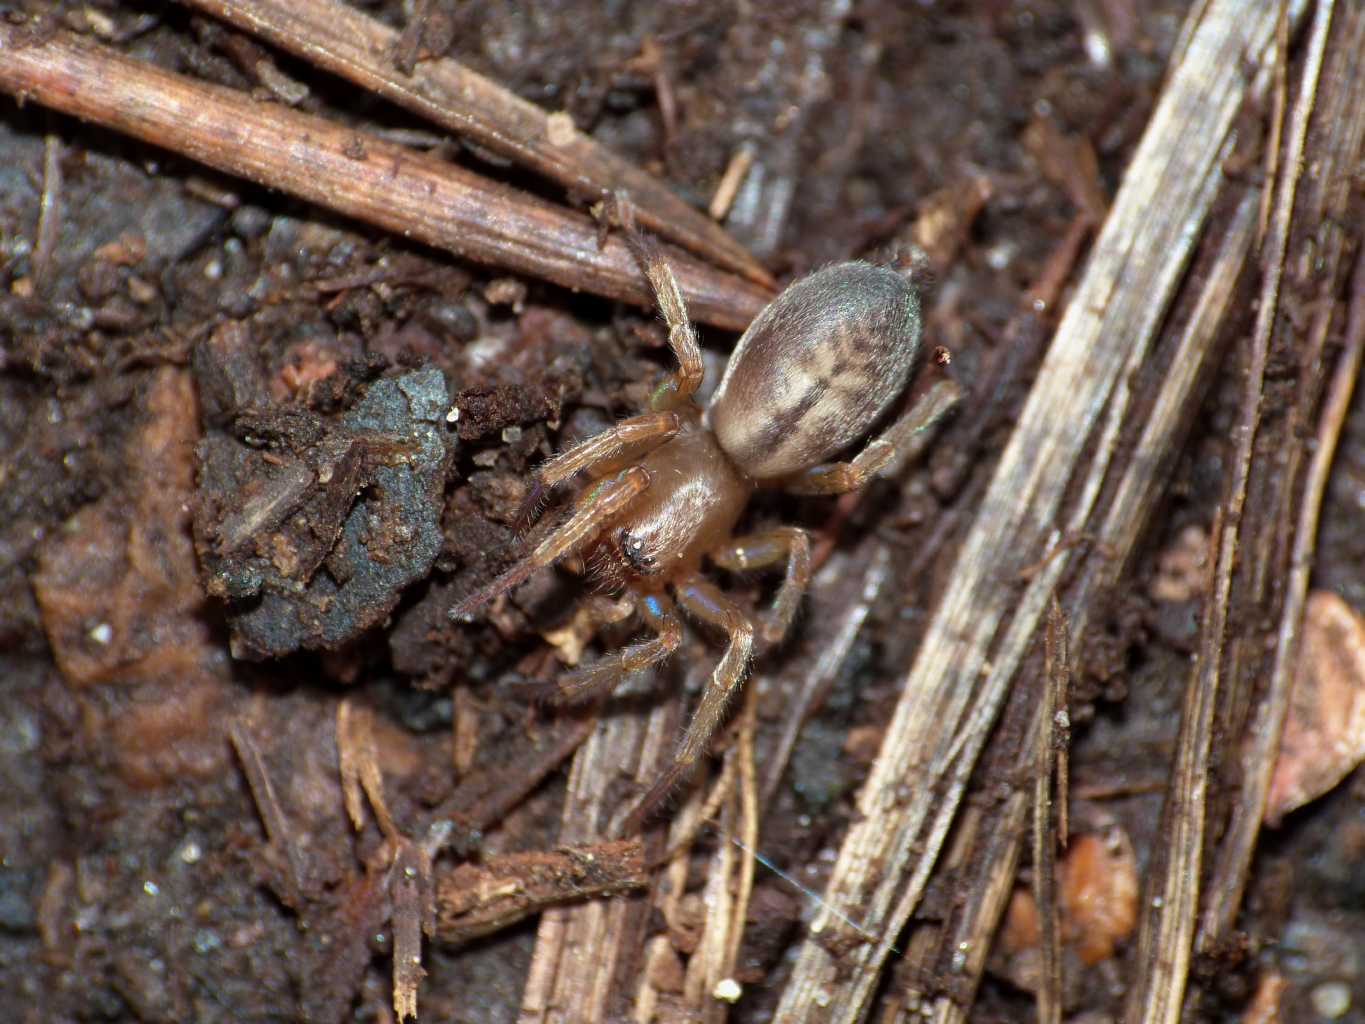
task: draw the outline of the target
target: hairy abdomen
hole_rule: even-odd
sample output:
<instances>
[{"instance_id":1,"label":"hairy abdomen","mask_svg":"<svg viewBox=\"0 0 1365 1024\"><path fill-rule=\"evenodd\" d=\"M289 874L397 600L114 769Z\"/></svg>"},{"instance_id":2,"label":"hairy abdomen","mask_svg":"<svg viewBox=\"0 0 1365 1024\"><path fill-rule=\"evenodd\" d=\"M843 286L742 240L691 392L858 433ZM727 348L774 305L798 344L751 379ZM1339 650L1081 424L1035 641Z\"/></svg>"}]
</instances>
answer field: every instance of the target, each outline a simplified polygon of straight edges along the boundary
<instances>
[{"instance_id":1,"label":"hairy abdomen","mask_svg":"<svg viewBox=\"0 0 1365 1024\"><path fill-rule=\"evenodd\" d=\"M776 479L832 459L874 424L903 390L918 350L921 322L918 296L912 285L894 270L860 261L829 266L791 285L756 318L738 343L709 411L709 423L721 447L742 471L758 481Z\"/></svg>"}]
</instances>

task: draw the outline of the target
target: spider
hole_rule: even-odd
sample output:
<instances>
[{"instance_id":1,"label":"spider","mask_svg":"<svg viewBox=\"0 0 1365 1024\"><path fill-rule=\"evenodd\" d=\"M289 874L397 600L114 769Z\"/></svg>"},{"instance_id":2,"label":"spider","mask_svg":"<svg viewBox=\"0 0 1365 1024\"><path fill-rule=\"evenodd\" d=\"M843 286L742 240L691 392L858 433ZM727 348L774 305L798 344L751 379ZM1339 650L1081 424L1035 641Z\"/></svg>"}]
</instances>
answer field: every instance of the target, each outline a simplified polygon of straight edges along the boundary
<instances>
[{"instance_id":1,"label":"spider","mask_svg":"<svg viewBox=\"0 0 1365 1024\"><path fill-rule=\"evenodd\" d=\"M923 445L927 429L957 401L958 387L950 380L941 381L849 461L832 461L883 417L908 380L920 346L920 297L906 276L893 268L857 261L828 266L791 284L762 311L742 336L706 411L693 398L705 376L699 346L674 274L648 238L627 224L625 233L655 295L678 367L653 390L645 413L629 418L543 463L536 472L521 513L528 527L549 493L582 472L594 482L574 501L571 514L513 567L451 608L450 618L467 621L470 611L526 580L536 570L573 555L627 599L653 636L561 676L543 690L555 702L580 702L605 693L625 676L663 661L678 648L683 632L677 608L726 634L728 641L670 766L625 818L620 832L632 835L700 757L722 722L728 699L743 680L758 637L765 646L780 643L792 623L811 573L811 544L805 530L785 526L737 537L732 534L756 489L774 487L799 494L847 493ZM784 574L769 611L756 621L702 575L703 560L731 572L783 566Z\"/></svg>"}]
</instances>

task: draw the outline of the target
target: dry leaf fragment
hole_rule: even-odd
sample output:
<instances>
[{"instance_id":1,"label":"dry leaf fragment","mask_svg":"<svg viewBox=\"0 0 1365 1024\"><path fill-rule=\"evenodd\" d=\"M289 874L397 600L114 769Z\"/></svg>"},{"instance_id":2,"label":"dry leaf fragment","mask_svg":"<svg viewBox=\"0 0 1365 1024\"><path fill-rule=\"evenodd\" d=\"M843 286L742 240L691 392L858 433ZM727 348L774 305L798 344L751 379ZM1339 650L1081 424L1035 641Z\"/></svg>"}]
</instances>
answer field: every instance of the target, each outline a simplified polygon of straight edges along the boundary
<instances>
[{"instance_id":1,"label":"dry leaf fragment","mask_svg":"<svg viewBox=\"0 0 1365 1024\"><path fill-rule=\"evenodd\" d=\"M1137 921L1139 888L1135 854L1126 833L1115 825L1105 829L1076 836L1058 865L1058 895L1061 903L1062 937L1088 966L1112 957L1116 946L1132 934ZM1013 893L1000 937L1001 948L1008 956L1035 947L1041 942L1038 913L1032 894L1022 886Z\"/></svg>"},{"instance_id":2,"label":"dry leaf fragment","mask_svg":"<svg viewBox=\"0 0 1365 1024\"><path fill-rule=\"evenodd\" d=\"M632 607L628 601L616 601L599 596L578 607L568 621L559 628L545 631L541 635L556 651L558 659L565 665L571 668L577 666L582 657L586 645L590 642L600 626L622 621L631 613Z\"/></svg>"},{"instance_id":3,"label":"dry leaf fragment","mask_svg":"<svg viewBox=\"0 0 1365 1024\"><path fill-rule=\"evenodd\" d=\"M1131 934L1137 922L1138 896L1138 877L1134 852L1126 833L1114 825L1104 831L1080 836L1072 843L1061 865L1061 894L1064 934L1085 964L1094 964L1112 957L1116 945Z\"/></svg>"},{"instance_id":4,"label":"dry leaf fragment","mask_svg":"<svg viewBox=\"0 0 1365 1024\"><path fill-rule=\"evenodd\" d=\"M1265 821L1276 827L1285 815L1326 793L1365 760L1365 623L1359 613L1334 593L1317 590L1307 597L1298 663L1278 754L1266 800Z\"/></svg>"}]
</instances>

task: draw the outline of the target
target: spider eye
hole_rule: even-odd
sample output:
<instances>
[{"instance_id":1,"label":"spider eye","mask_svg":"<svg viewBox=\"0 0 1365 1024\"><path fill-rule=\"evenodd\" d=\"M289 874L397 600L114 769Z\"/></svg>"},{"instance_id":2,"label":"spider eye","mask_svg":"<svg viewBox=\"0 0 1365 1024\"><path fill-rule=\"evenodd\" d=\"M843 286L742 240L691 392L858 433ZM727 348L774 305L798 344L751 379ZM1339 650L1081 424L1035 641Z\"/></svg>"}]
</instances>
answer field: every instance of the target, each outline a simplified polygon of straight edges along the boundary
<instances>
[{"instance_id":1,"label":"spider eye","mask_svg":"<svg viewBox=\"0 0 1365 1024\"><path fill-rule=\"evenodd\" d=\"M625 557L638 572L647 573L653 570L656 560L654 556L646 553L645 541L641 538L622 530L618 535L618 542L621 552Z\"/></svg>"}]
</instances>

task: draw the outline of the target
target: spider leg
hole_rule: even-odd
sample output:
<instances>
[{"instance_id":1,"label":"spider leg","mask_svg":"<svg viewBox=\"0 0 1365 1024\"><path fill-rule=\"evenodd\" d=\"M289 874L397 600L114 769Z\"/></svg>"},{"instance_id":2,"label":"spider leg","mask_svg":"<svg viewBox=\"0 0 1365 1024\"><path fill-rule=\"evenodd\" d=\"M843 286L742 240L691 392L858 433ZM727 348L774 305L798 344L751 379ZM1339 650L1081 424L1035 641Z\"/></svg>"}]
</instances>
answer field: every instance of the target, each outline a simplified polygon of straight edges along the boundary
<instances>
[{"instance_id":1,"label":"spider leg","mask_svg":"<svg viewBox=\"0 0 1365 1024\"><path fill-rule=\"evenodd\" d=\"M449 611L449 618L456 620L464 619L476 608L528 579L535 570L551 564L574 551L592 538L604 524L625 508L649 486L649 474L643 467L635 466L610 479L601 481L580 498L571 517L541 541L526 557L488 584L462 600Z\"/></svg>"},{"instance_id":2,"label":"spider leg","mask_svg":"<svg viewBox=\"0 0 1365 1024\"><path fill-rule=\"evenodd\" d=\"M542 505L551 490L578 472L618 457L627 449L645 445L653 448L675 435L681 427L677 415L670 412L653 412L627 419L548 460L538 468L517 516L518 532L524 532L538 516Z\"/></svg>"},{"instance_id":3,"label":"spider leg","mask_svg":"<svg viewBox=\"0 0 1365 1024\"><path fill-rule=\"evenodd\" d=\"M700 386L704 377L704 368L696 332L689 319L684 300L672 270L655 248L649 245L645 259L644 271L654 291L658 305L669 331L669 344L679 364L678 368L656 387L650 398L650 409L665 410L677 408L687 402Z\"/></svg>"},{"instance_id":4,"label":"spider leg","mask_svg":"<svg viewBox=\"0 0 1365 1024\"><path fill-rule=\"evenodd\" d=\"M741 608L712 585L694 576L676 589L677 601L690 614L725 631L729 638L727 650L714 671L672 764L624 819L621 835L638 833L651 813L691 768L707 748L711 739L722 723L727 701L743 680L752 652L754 627Z\"/></svg>"},{"instance_id":5,"label":"spider leg","mask_svg":"<svg viewBox=\"0 0 1365 1024\"><path fill-rule=\"evenodd\" d=\"M589 700L611 689L625 676L647 668L664 660L674 652L681 641L682 626L671 601L664 594L645 596L637 605L647 625L656 634L653 638L613 652L584 667L562 675L554 682L522 684L517 688L535 697L557 703L575 703Z\"/></svg>"},{"instance_id":6,"label":"spider leg","mask_svg":"<svg viewBox=\"0 0 1365 1024\"><path fill-rule=\"evenodd\" d=\"M785 637L809 582L811 570L811 547L808 533L796 527L782 527L738 538L710 555L716 565L731 571L742 571L767 567L785 562L785 575L769 613L760 627L764 644L775 645Z\"/></svg>"},{"instance_id":7,"label":"spider leg","mask_svg":"<svg viewBox=\"0 0 1365 1024\"><path fill-rule=\"evenodd\" d=\"M650 398L650 410L665 411L684 406L703 381L704 368L696 332L689 319L681 290L671 269L654 242L636 226L632 204L622 193L611 196L611 211L627 243L649 282L661 314L669 331L669 344L680 367L657 386Z\"/></svg>"},{"instance_id":8,"label":"spider leg","mask_svg":"<svg viewBox=\"0 0 1365 1024\"><path fill-rule=\"evenodd\" d=\"M840 494L860 488L872 477L896 460L903 460L917 455L926 447L930 437L930 430L960 399L960 389L954 381L949 380L938 383L919 399L913 407L870 443L851 461L822 464L798 474L784 483L783 489L796 494Z\"/></svg>"}]
</instances>

